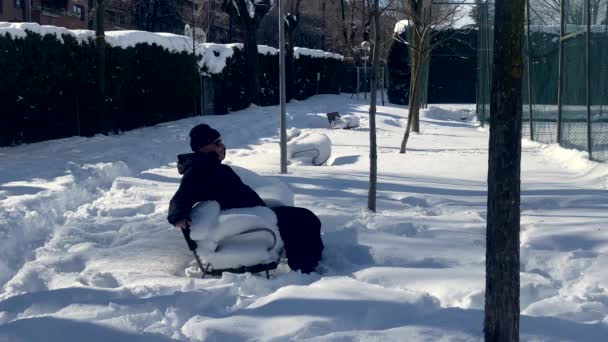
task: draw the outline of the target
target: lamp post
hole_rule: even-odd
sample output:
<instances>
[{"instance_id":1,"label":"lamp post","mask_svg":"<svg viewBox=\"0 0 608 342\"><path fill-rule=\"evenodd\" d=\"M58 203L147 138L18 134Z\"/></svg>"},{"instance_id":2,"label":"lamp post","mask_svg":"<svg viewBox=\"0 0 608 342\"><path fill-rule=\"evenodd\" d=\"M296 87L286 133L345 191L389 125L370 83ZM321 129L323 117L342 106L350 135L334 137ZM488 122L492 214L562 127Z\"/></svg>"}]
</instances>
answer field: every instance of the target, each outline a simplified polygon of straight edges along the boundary
<instances>
[{"instance_id":1,"label":"lamp post","mask_svg":"<svg viewBox=\"0 0 608 342\"><path fill-rule=\"evenodd\" d=\"M281 174L287 174L287 166L286 121L286 98L285 51L286 46L285 38L284 25L285 0L279 0L279 72L280 76L279 85L280 109L280 161L281 165L280 168Z\"/></svg>"},{"instance_id":2,"label":"lamp post","mask_svg":"<svg viewBox=\"0 0 608 342\"><path fill-rule=\"evenodd\" d=\"M364 61L364 97L367 102L367 88L365 87L367 84L367 61L369 57L369 53L371 49L371 44L370 42L366 40L361 43L360 49L363 53L364 54L362 58Z\"/></svg>"}]
</instances>

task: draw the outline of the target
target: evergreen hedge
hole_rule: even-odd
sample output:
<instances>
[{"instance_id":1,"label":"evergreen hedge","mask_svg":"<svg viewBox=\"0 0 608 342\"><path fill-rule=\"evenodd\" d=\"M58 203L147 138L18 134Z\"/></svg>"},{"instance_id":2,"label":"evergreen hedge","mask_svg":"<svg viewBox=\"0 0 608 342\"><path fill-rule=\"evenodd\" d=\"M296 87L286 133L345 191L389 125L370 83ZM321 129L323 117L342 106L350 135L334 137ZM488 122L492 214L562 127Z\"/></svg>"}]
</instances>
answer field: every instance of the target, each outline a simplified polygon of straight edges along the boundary
<instances>
[{"instance_id":1,"label":"evergreen hedge","mask_svg":"<svg viewBox=\"0 0 608 342\"><path fill-rule=\"evenodd\" d=\"M478 30L464 29L445 29L435 33L432 37L434 44L438 44L431 52L428 99L428 103L475 103L476 99L477 55L477 42ZM396 104L408 104L410 78L409 49L406 44L394 40L389 50L387 62L389 75L387 92L389 101Z\"/></svg>"},{"instance_id":2,"label":"evergreen hedge","mask_svg":"<svg viewBox=\"0 0 608 342\"><path fill-rule=\"evenodd\" d=\"M98 115L98 100L96 58L95 44L92 40L81 42L71 35L62 35L63 43L53 35L41 35L26 30L26 38L13 38L10 34L0 35L0 70L3 70L0 85L0 146L34 142L78 135L89 136L103 132ZM201 75L210 78L213 86L214 114L224 114L249 107L246 85L242 78L245 73L244 51L235 47L233 56L227 59L225 68L221 73L209 75L205 69L194 68L192 54L171 52L155 44L138 44L133 47L125 48L106 46L106 130L123 131L188 117L200 113ZM297 99L305 99L317 93L317 73L321 74L318 93L339 93L341 75L343 68L341 60L302 56L296 60ZM279 103L279 92L278 55L265 55L259 54L260 105L274 105Z\"/></svg>"}]
</instances>

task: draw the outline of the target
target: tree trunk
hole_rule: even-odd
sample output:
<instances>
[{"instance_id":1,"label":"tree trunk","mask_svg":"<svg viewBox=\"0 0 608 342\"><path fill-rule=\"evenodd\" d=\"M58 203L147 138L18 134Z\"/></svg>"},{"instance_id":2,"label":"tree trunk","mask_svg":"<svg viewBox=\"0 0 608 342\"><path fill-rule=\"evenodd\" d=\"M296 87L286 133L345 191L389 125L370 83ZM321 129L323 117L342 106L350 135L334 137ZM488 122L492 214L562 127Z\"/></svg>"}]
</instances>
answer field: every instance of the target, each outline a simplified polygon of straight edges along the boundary
<instances>
[{"instance_id":1,"label":"tree trunk","mask_svg":"<svg viewBox=\"0 0 608 342\"><path fill-rule=\"evenodd\" d=\"M96 7L96 42L97 58L98 80L97 78L98 86L98 128L101 133L107 134L108 130L105 109L105 43L104 23L105 5L105 0L97 0Z\"/></svg>"},{"instance_id":2,"label":"tree trunk","mask_svg":"<svg viewBox=\"0 0 608 342\"><path fill-rule=\"evenodd\" d=\"M409 53L411 64L410 90L408 100L408 119L403 139L401 144L400 153L406 153L406 148L408 140L409 140L410 132L414 124L418 120L417 116L419 112L420 104L420 85L421 73L420 62L422 54L421 34L414 29L413 29L411 41L413 43Z\"/></svg>"},{"instance_id":3,"label":"tree trunk","mask_svg":"<svg viewBox=\"0 0 608 342\"><path fill-rule=\"evenodd\" d=\"M376 129L376 93L378 86L378 69L379 59L380 37L379 0L374 0L373 15L375 33L373 51L374 58L372 63L371 80L371 95L369 111L370 147L370 180L368 196L368 209L374 212L376 211L377 173L377 152Z\"/></svg>"},{"instance_id":4,"label":"tree trunk","mask_svg":"<svg viewBox=\"0 0 608 342\"><path fill-rule=\"evenodd\" d=\"M417 89L417 97L416 106L413 110L414 115L412 125L412 131L420 134L420 110L426 102L426 98L428 86L428 73L430 66L430 31L429 29L420 41L420 45L421 53L418 62ZM424 23L425 31L430 25L430 19Z\"/></svg>"},{"instance_id":5,"label":"tree trunk","mask_svg":"<svg viewBox=\"0 0 608 342\"><path fill-rule=\"evenodd\" d=\"M495 43L493 65L491 103L488 178L487 225L486 248L486 279L484 331L485 341L519 341L519 300L520 280L519 276L520 220L520 184L521 144L523 49L524 10L525 6L524 0L495 0Z\"/></svg>"},{"instance_id":6,"label":"tree trunk","mask_svg":"<svg viewBox=\"0 0 608 342\"><path fill-rule=\"evenodd\" d=\"M244 33L244 47L247 73L246 77L248 81L247 87L251 102L257 105L260 105L260 98L258 90L259 88L259 81L257 72L258 66L258 54L256 34L256 29L247 27Z\"/></svg>"},{"instance_id":7,"label":"tree trunk","mask_svg":"<svg viewBox=\"0 0 608 342\"><path fill-rule=\"evenodd\" d=\"M340 0L341 10L342 26L343 36L345 47L349 47L348 40L347 26L345 12L345 7L344 0Z\"/></svg>"}]
</instances>

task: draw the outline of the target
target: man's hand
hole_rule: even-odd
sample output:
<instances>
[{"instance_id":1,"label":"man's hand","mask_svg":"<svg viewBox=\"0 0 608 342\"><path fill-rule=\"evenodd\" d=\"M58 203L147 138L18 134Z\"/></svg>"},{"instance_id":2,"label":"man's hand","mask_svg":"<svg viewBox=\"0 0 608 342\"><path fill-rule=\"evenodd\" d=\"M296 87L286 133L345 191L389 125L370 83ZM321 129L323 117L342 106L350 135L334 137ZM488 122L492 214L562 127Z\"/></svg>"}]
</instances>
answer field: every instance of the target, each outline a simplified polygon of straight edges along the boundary
<instances>
[{"instance_id":1,"label":"man's hand","mask_svg":"<svg viewBox=\"0 0 608 342\"><path fill-rule=\"evenodd\" d=\"M187 219L183 219L177 222L176 222L175 226L176 228L185 229L189 227L192 223L191 220Z\"/></svg>"}]
</instances>

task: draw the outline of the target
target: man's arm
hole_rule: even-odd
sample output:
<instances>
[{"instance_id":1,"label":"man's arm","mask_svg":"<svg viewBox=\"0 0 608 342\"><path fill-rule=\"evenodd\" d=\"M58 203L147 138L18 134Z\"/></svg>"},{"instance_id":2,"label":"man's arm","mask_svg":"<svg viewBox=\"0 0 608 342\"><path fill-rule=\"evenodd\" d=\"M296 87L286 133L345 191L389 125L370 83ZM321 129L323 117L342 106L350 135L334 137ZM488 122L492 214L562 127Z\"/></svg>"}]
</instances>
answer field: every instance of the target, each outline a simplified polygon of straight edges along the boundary
<instances>
[{"instance_id":1,"label":"man's arm","mask_svg":"<svg viewBox=\"0 0 608 342\"><path fill-rule=\"evenodd\" d=\"M193 206L196 202L195 194L196 188L196 182L191 168L183 176L179 187L177 191L170 202L167 219L173 226L183 220L190 221L190 212Z\"/></svg>"}]
</instances>

